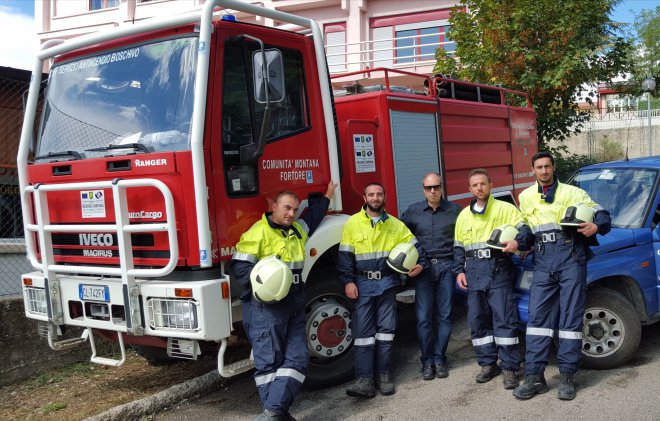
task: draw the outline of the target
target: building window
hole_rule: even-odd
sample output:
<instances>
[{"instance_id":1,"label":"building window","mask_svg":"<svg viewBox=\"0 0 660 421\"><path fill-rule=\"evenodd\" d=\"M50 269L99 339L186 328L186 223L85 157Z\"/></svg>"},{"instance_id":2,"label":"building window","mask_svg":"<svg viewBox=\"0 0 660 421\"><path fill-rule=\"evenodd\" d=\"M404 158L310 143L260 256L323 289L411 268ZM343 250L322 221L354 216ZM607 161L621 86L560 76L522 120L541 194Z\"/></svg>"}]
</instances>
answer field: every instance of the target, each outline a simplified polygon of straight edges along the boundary
<instances>
[{"instance_id":1,"label":"building window","mask_svg":"<svg viewBox=\"0 0 660 421\"><path fill-rule=\"evenodd\" d=\"M440 25L442 26L422 27L414 29L396 30L395 35L395 55L397 64L414 62L435 59L435 52L438 48L442 48L449 53L455 52L456 46L447 35L450 25Z\"/></svg>"},{"instance_id":2,"label":"building window","mask_svg":"<svg viewBox=\"0 0 660 421\"><path fill-rule=\"evenodd\" d=\"M328 66L331 73L341 72L347 70L346 43L346 23L340 23L326 24L324 28L326 44L326 51Z\"/></svg>"},{"instance_id":3,"label":"building window","mask_svg":"<svg viewBox=\"0 0 660 421\"><path fill-rule=\"evenodd\" d=\"M101 10L101 9L117 7L119 6L119 0L90 0L89 2L90 8L90 10Z\"/></svg>"}]
</instances>

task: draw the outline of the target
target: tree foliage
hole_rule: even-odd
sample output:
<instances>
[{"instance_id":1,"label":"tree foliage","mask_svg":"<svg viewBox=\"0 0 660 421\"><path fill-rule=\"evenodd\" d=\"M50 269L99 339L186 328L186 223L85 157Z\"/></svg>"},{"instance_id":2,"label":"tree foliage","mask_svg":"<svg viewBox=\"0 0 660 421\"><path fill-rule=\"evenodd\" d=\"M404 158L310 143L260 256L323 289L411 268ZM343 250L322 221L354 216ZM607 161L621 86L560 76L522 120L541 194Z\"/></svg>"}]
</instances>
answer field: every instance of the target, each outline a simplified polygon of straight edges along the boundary
<instances>
[{"instance_id":1,"label":"tree foliage","mask_svg":"<svg viewBox=\"0 0 660 421\"><path fill-rule=\"evenodd\" d=\"M643 94L641 86L643 80L649 77L654 77L656 81L656 89L653 95L656 99L652 104L653 108L658 108L658 103L660 79L660 6L656 6L655 9L646 9L642 10L635 17L631 32L629 36L634 47L633 64L629 79L616 85L630 95L639 96Z\"/></svg>"},{"instance_id":2,"label":"tree foliage","mask_svg":"<svg viewBox=\"0 0 660 421\"><path fill-rule=\"evenodd\" d=\"M589 116L588 112L579 110L577 96L585 85L611 79L629 69L629 44L622 36L618 36L616 25L609 17L611 10L621 0L461 0L462 7L455 8L450 18L451 29L449 35L456 43L456 60L439 49L436 55L437 61L434 71L457 78L491 84L498 84L528 93L538 116L539 147L545 150L550 139L562 140L573 133L578 133Z\"/></svg>"}]
</instances>

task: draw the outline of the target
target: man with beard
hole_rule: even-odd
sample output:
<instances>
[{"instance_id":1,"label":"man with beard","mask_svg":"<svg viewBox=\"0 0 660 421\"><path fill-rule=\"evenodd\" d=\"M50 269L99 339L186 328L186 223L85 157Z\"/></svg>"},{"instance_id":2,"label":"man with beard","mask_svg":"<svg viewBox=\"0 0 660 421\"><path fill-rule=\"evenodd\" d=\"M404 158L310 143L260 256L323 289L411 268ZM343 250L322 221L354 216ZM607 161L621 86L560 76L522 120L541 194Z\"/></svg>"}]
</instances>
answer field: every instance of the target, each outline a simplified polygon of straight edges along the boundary
<instances>
[{"instance_id":1,"label":"man with beard","mask_svg":"<svg viewBox=\"0 0 660 421\"><path fill-rule=\"evenodd\" d=\"M524 218L533 232L535 243L533 279L530 287L529 320L526 331L525 382L513 391L513 395L519 399L528 399L549 390L543 373L549 358L553 336L558 335L557 363L561 376L558 388L558 400L573 400L576 395L575 375L581 358L583 319L586 302L586 288L587 262L592 255L589 245L598 245L595 238L596 233L604 235L611 230L611 218L609 212L594 202L585 191L577 187L559 182L554 175L555 165L553 156L547 152L539 152L532 157L532 166L537 182L519 194L520 207ZM577 228L563 228L560 224L568 207L583 204L595 211L592 222L582 222Z\"/></svg>"},{"instance_id":2,"label":"man with beard","mask_svg":"<svg viewBox=\"0 0 660 421\"><path fill-rule=\"evenodd\" d=\"M515 372L520 368L520 357L518 349L518 325L517 302L514 289L517 271L510 257L517 249L528 249L529 228L524 224L520 211L513 205L493 198L491 194L492 182L485 169L475 169L469 173L469 188L474 197L471 203L459 215L456 221L454 256L454 269L460 287L468 291L467 305L468 309L467 317L471 332L472 344L476 354L478 363L481 368L475 379L477 383L486 383L503 371L503 384L506 389L513 389L519 385ZM487 243L493 231L505 224L513 226L518 229L518 235L512 240L501 241L506 245L502 250L489 248ZM498 355L501 361L501 367L497 365Z\"/></svg>"},{"instance_id":3,"label":"man with beard","mask_svg":"<svg viewBox=\"0 0 660 421\"><path fill-rule=\"evenodd\" d=\"M232 269L235 277L243 287L243 323L252 346L256 369L254 376L264 410L255 420L292 420L289 409L304 380L308 359L307 341L305 335L305 305L304 284L301 279L305 257L305 242L323 220L336 187L335 183L329 182L325 196L314 200L310 199L310 205L296 222L295 217L299 208L299 199L295 193L287 191L278 193L272 206L272 212L268 212L247 231L242 235L232 259ZM259 260L276 254L291 270L294 280L288 293L280 302L264 303L251 293L250 273Z\"/></svg>"},{"instance_id":4,"label":"man with beard","mask_svg":"<svg viewBox=\"0 0 660 421\"><path fill-rule=\"evenodd\" d=\"M356 300L352 320L352 332L354 340L356 382L346 389L347 395L354 397L373 397L377 386L383 395L395 394L395 387L391 377L392 365L392 348L397 322L395 290L400 284L400 274L390 269L386 262L389 252L399 243L413 243L420 254L419 262L411 269L408 276L417 276L427 264L421 246L407 227L399 220L391 216L384 210L385 200L384 187L378 183L370 183L364 188L363 197L365 204L361 211L351 216L344 225L338 256L337 267L348 298Z\"/></svg>"}]
</instances>

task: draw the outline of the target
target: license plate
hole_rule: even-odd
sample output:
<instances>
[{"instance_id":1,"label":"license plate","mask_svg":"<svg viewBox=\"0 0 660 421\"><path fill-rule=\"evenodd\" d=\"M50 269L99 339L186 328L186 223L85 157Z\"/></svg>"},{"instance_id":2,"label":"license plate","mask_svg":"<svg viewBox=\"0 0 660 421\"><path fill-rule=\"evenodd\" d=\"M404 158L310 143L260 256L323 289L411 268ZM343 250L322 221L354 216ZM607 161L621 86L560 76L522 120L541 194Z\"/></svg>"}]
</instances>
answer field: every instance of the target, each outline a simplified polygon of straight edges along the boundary
<instances>
[{"instance_id":1,"label":"license plate","mask_svg":"<svg viewBox=\"0 0 660 421\"><path fill-rule=\"evenodd\" d=\"M108 286L90 285L79 284L79 298L84 301L97 301L108 302L110 301L109 290Z\"/></svg>"}]
</instances>

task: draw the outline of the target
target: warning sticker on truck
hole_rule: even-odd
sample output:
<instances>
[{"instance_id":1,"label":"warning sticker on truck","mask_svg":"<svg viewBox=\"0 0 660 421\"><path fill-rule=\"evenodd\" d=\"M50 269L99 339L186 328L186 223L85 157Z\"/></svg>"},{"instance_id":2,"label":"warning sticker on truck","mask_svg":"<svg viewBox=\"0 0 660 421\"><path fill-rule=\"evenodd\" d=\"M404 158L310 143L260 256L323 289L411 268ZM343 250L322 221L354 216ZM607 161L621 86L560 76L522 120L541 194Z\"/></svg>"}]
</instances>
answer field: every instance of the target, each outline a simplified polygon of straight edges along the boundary
<instances>
[{"instance_id":1,"label":"warning sticker on truck","mask_svg":"<svg viewBox=\"0 0 660 421\"><path fill-rule=\"evenodd\" d=\"M375 172L374 138L373 134L353 134L354 154L356 173L362 173Z\"/></svg>"},{"instance_id":2,"label":"warning sticker on truck","mask_svg":"<svg viewBox=\"0 0 660 421\"><path fill-rule=\"evenodd\" d=\"M90 191L84 191L80 192L81 196L81 202L82 218L102 218L106 216L104 196L104 190L92 190Z\"/></svg>"}]
</instances>

